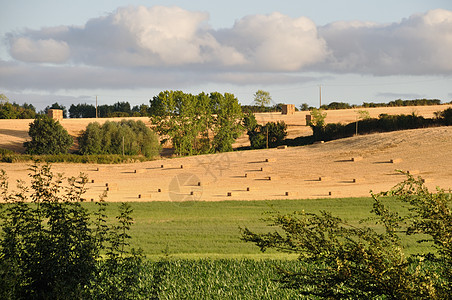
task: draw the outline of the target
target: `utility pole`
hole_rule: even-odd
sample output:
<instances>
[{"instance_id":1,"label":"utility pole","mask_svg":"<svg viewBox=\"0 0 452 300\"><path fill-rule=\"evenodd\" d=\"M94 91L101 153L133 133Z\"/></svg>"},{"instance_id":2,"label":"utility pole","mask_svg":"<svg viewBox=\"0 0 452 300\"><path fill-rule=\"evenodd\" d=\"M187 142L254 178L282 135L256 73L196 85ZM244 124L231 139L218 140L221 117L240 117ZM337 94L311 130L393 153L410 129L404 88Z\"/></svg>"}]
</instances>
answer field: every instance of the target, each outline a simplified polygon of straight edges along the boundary
<instances>
[{"instance_id":1,"label":"utility pole","mask_svg":"<svg viewBox=\"0 0 452 300\"><path fill-rule=\"evenodd\" d=\"M97 94L96 97L96 120L98 117L98 107Z\"/></svg>"},{"instance_id":2,"label":"utility pole","mask_svg":"<svg viewBox=\"0 0 452 300\"><path fill-rule=\"evenodd\" d=\"M321 88L323 86L319 85L319 110L321 108L322 104L322 100L321 97L322 99Z\"/></svg>"}]
</instances>

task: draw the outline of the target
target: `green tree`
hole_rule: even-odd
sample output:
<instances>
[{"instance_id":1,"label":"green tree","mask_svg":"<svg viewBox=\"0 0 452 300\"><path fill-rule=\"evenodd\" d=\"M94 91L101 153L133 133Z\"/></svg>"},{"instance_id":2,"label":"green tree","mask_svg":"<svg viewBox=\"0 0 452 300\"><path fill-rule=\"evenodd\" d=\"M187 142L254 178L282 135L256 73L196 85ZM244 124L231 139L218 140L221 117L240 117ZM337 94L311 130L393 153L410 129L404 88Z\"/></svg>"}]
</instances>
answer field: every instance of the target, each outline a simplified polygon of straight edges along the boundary
<instances>
[{"instance_id":1,"label":"green tree","mask_svg":"<svg viewBox=\"0 0 452 300\"><path fill-rule=\"evenodd\" d=\"M313 108L311 112L310 112L312 119L311 117L311 121L309 125L312 127L323 127L326 125L325 120L327 115L328 114L321 109L319 109Z\"/></svg>"},{"instance_id":2,"label":"green tree","mask_svg":"<svg viewBox=\"0 0 452 300\"><path fill-rule=\"evenodd\" d=\"M157 135L145 125L142 121L126 120L119 122L106 121L102 126L96 122L90 123L78 138L79 144L79 150L81 154L122 154L124 149L124 155L142 155L149 158L159 155L160 147Z\"/></svg>"},{"instance_id":3,"label":"green tree","mask_svg":"<svg viewBox=\"0 0 452 300\"><path fill-rule=\"evenodd\" d=\"M34 106L30 104L24 103L22 106L18 104L14 103L10 103L8 98L4 94L0 94L0 119L33 119L36 115L36 111Z\"/></svg>"},{"instance_id":4,"label":"green tree","mask_svg":"<svg viewBox=\"0 0 452 300\"><path fill-rule=\"evenodd\" d=\"M24 143L24 146L28 154L54 154L67 153L73 143L73 139L57 120L45 116L40 115L29 126L29 131L28 133L32 140Z\"/></svg>"},{"instance_id":5,"label":"green tree","mask_svg":"<svg viewBox=\"0 0 452 300\"><path fill-rule=\"evenodd\" d=\"M214 116L213 119L213 129L214 135L213 148L215 152L225 152L232 151L232 145L239 136L243 132L243 128L241 124L242 117L242 113L240 105L234 95L229 93L221 94L216 92L209 95L212 103Z\"/></svg>"},{"instance_id":6,"label":"green tree","mask_svg":"<svg viewBox=\"0 0 452 300\"><path fill-rule=\"evenodd\" d=\"M283 141L287 135L287 126L284 121L273 122L269 122L264 125L259 125L256 120L254 114L248 113L243 119L243 125L247 132L250 141L251 149L262 149L268 147L272 148L281 145Z\"/></svg>"},{"instance_id":7,"label":"green tree","mask_svg":"<svg viewBox=\"0 0 452 300\"><path fill-rule=\"evenodd\" d=\"M268 219L269 225L279 228L272 233L255 233L246 228L242 230L242 239L255 243L263 251L270 248L285 252L298 254L299 266L296 270L280 270L279 281L287 287L299 290L300 294L335 299L373 299L377 298L394 299L446 299L450 296L452 283L452 230L451 195L440 189L435 193L430 193L424 185L422 179L409 176L406 180L387 193L372 194L374 201L373 212L375 217L366 221L376 220L383 230L375 229L375 225L371 226L355 226L324 211L319 214L307 213L303 211L287 215L275 213ZM431 241L436 249L427 255L416 255L408 256L404 253L400 233L411 235L419 234L418 242ZM392 211L386 207L382 196L391 196L409 206L409 213L405 215Z\"/></svg>"},{"instance_id":8,"label":"green tree","mask_svg":"<svg viewBox=\"0 0 452 300\"><path fill-rule=\"evenodd\" d=\"M258 105L262 107L270 105L272 99L269 92L268 91L258 90L254 95L254 102Z\"/></svg>"},{"instance_id":9,"label":"green tree","mask_svg":"<svg viewBox=\"0 0 452 300\"><path fill-rule=\"evenodd\" d=\"M130 237L127 233L132 223L130 206L122 204L118 218L118 225L107 225L105 210L106 204L102 200L107 194L102 195L93 221L88 210L81 205L86 188L87 177L83 175L67 179L68 184L64 186L62 174L53 175L50 165L39 166L35 164L30 169L31 184L29 189L23 182L19 183L17 191L9 192L7 177L4 171L0 170L0 200L5 204L1 206L0 217L0 299L136 299L140 292L139 283L136 279L139 274L137 266L142 258L129 248ZM115 290L106 288L113 282L107 276L116 275ZM107 259L102 261L101 251L108 248Z\"/></svg>"},{"instance_id":10,"label":"green tree","mask_svg":"<svg viewBox=\"0 0 452 300\"><path fill-rule=\"evenodd\" d=\"M218 151L219 152L228 151L232 150L232 143L238 136L241 129L241 108L236 98L231 94L212 93L209 95L202 93L196 96L178 91L165 91L154 97L150 102L151 120L157 131L163 137L162 144L171 141L177 155L193 155ZM211 137L213 134L213 141Z\"/></svg>"},{"instance_id":11,"label":"green tree","mask_svg":"<svg viewBox=\"0 0 452 300\"><path fill-rule=\"evenodd\" d=\"M300 110L303 111L309 111L310 108L308 104L306 103L302 103L304 104L300 105Z\"/></svg>"}]
</instances>

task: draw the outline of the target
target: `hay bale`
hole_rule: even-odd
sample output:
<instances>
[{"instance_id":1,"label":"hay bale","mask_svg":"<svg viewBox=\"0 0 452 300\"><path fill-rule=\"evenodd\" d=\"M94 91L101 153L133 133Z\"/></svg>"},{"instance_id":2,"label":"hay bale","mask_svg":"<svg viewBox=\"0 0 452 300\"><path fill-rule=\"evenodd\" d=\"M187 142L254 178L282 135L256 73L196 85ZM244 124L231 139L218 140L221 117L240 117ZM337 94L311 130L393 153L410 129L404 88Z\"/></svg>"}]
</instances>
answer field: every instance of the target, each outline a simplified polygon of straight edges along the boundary
<instances>
[{"instance_id":1,"label":"hay bale","mask_svg":"<svg viewBox=\"0 0 452 300\"><path fill-rule=\"evenodd\" d=\"M191 190L190 195L194 195L194 191L192 191Z\"/></svg>"},{"instance_id":2,"label":"hay bale","mask_svg":"<svg viewBox=\"0 0 452 300\"><path fill-rule=\"evenodd\" d=\"M328 194L330 196L332 196L332 192L330 190Z\"/></svg>"},{"instance_id":3,"label":"hay bale","mask_svg":"<svg viewBox=\"0 0 452 300\"><path fill-rule=\"evenodd\" d=\"M402 162L402 159L398 158L394 159L390 159L390 163L395 164Z\"/></svg>"},{"instance_id":4,"label":"hay bale","mask_svg":"<svg viewBox=\"0 0 452 300\"><path fill-rule=\"evenodd\" d=\"M318 181L326 181L330 180L330 178L326 176L319 176Z\"/></svg>"},{"instance_id":5,"label":"hay bale","mask_svg":"<svg viewBox=\"0 0 452 300\"><path fill-rule=\"evenodd\" d=\"M298 195L298 192L290 192L286 191L285 194L285 196L294 196Z\"/></svg>"},{"instance_id":6,"label":"hay bale","mask_svg":"<svg viewBox=\"0 0 452 300\"><path fill-rule=\"evenodd\" d=\"M317 141L312 144L323 144L326 142L322 141Z\"/></svg>"},{"instance_id":7,"label":"hay bale","mask_svg":"<svg viewBox=\"0 0 452 300\"><path fill-rule=\"evenodd\" d=\"M279 145L281 146L277 146L277 149L287 149L287 145Z\"/></svg>"},{"instance_id":8,"label":"hay bale","mask_svg":"<svg viewBox=\"0 0 452 300\"><path fill-rule=\"evenodd\" d=\"M270 167L261 167L260 170L261 172L265 172L263 171L268 172L272 170L272 168Z\"/></svg>"},{"instance_id":9,"label":"hay bale","mask_svg":"<svg viewBox=\"0 0 452 300\"><path fill-rule=\"evenodd\" d=\"M245 173L244 177L247 178L255 178L256 176L256 174L251 172L247 173Z\"/></svg>"},{"instance_id":10,"label":"hay bale","mask_svg":"<svg viewBox=\"0 0 452 300\"><path fill-rule=\"evenodd\" d=\"M91 183L95 183L95 180L93 179L92 178Z\"/></svg>"},{"instance_id":11,"label":"hay bale","mask_svg":"<svg viewBox=\"0 0 452 300\"><path fill-rule=\"evenodd\" d=\"M197 185L200 186L201 186L201 182L198 182Z\"/></svg>"},{"instance_id":12,"label":"hay bale","mask_svg":"<svg viewBox=\"0 0 452 300\"><path fill-rule=\"evenodd\" d=\"M51 118L55 120L63 120L63 110L61 109L48 109L47 115Z\"/></svg>"},{"instance_id":13,"label":"hay bale","mask_svg":"<svg viewBox=\"0 0 452 300\"><path fill-rule=\"evenodd\" d=\"M183 169L183 165L180 165L180 168Z\"/></svg>"},{"instance_id":14,"label":"hay bale","mask_svg":"<svg viewBox=\"0 0 452 300\"><path fill-rule=\"evenodd\" d=\"M134 173L139 174L145 173L145 169L136 169L135 168Z\"/></svg>"},{"instance_id":15,"label":"hay bale","mask_svg":"<svg viewBox=\"0 0 452 300\"><path fill-rule=\"evenodd\" d=\"M363 182L363 179L361 178L353 178L352 181L354 183L358 183Z\"/></svg>"},{"instance_id":16,"label":"hay bale","mask_svg":"<svg viewBox=\"0 0 452 300\"><path fill-rule=\"evenodd\" d=\"M162 189L160 188L158 188L157 192L161 193L162 191Z\"/></svg>"},{"instance_id":17,"label":"hay bale","mask_svg":"<svg viewBox=\"0 0 452 300\"><path fill-rule=\"evenodd\" d=\"M250 187L247 187L246 190L247 191L249 192L250 191Z\"/></svg>"},{"instance_id":18,"label":"hay bale","mask_svg":"<svg viewBox=\"0 0 452 300\"><path fill-rule=\"evenodd\" d=\"M161 168L164 168L164 165L162 163Z\"/></svg>"},{"instance_id":19,"label":"hay bale","mask_svg":"<svg viewBox=\"0 0 452 300\"><path fill-rule=\"evenodd\" d=\"M267 176L266 179L270 181L279 179L279 176L274 175L272 176Z\"/></svg>"},{"instance_id":20,"label":"hay bale","mask_svg":"<svg viewBox=\"0 0 452 300\"><path fill-rule=\"evenodd\" d=\"M116 183L106 183L107 191L116 190L118 190L118 184Z\"/></svg>"},{"instance_id":21,"label":"hay bale","mask_svg":"<svg viewBox=\"0 0 452 300\"><path fill-rule=\"evenodd\" d=\"M266 157L265 162L276 162L276 158L267 158Z\"/></svg>"},{"instance_id":22,"label":"hay bale","mask_svg":"<svg viewBox=\"0 0 452 300\"><path fill-rule=\"evenodd\" d=\"M282 114L285 115L293 115L295 112L295 105L293 104L282 104L281 108L282 110Z\"/></svg>"},{"instance_id":23,"label":"hay bale","mask_svg":"<svg viewBox=\"0 0 452 300\"><path fill-rule=\"evenodd\" d=\"M233 196L232 195L232 192L228 192L227 195L229 197Z\"/></svg>"},{"instance_id":24,"label":"hay bale","mask_svg":"<svg viewBox=\"0 0 452 300\"><path fill-rule=\"evenodd\" d=\"M141 198L141 194L138 194L138 198L140 199Z\"/></svg>"},{"instance_id":25,"label":"hay bale","mask_svg":"<svg viewBox=\"0 0 452 300\"><path fill-rule=\"evenodd\" d=\"M363 160L363 157L359 156L357 157L352 157L351 160L353 162L355 162Z\"/></svg>"}]
</instances>

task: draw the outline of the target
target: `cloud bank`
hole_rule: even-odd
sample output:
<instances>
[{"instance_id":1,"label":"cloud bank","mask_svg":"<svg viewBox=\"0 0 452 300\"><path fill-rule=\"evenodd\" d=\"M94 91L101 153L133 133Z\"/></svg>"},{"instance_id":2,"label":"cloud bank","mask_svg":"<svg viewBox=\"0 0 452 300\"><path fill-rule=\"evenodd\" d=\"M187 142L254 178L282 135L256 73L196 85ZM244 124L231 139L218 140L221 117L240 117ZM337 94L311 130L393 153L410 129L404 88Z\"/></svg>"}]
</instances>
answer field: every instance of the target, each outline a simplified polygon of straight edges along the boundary
<instances>
[{"instance_id":1,"label":"cloud bank","mask_svg":"<svg viewBox=\"0 0 452 300\"><path fill-rule=\"evenodd\" d=\"M229 28L213 29L209 24L209 14L202 12L188 11L178 7L121 7L109 15L92 19L82 26L63 26L33 30L29 29L16 33L9 33L6 37L9 53L13 60L0 61L0 78L4 87L21 89L25 88L48 89L162 87L179 84L214 82L238 84L271 83L285 79L294 81L294 74L306 72L350 73L372 75L452 75L452 11L439 9L408 17L399 22L388 24L379 24L364 22L335 22L322 27L317 26L307 17L292 18L277 12L267 15L251 15L238 20Z\"/></svg>"}]
</instances>

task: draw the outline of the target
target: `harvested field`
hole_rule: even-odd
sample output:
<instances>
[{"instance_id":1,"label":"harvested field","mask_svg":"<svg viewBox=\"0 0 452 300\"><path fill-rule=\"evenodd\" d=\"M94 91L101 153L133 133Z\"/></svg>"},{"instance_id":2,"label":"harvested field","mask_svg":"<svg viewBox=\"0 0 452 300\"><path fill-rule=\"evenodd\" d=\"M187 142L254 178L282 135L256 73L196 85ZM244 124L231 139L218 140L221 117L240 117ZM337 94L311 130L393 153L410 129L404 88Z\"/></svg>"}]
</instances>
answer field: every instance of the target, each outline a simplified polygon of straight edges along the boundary
<instances>
[{"instance_id":1,"label":"harvested field","mask_svg":"<svg viewBox=\"0 0 452 300\"><path fill-rule=\"evenodd\" d=\"M426 184L431 188L438 186L445 188L452 188L452 127L440 127L358 136L350 138L302 147L291 147L283 149L254 150L179 158L164 158L154 161L139 163L114 165L66 164L53 164L53 171L63 173L67 176L74 176L82 172L89 176L87 200L96 199L109 183L113 188L109 189L107 201L192 201L253 200L299 198L304 199L332 197L336 198L369 196L370 189L376 192L389 189L405 177L397 173L396 169L412 172L426 179ZM17 149L26 138L27 127L30 120L0 120L0 148ZM257 119L262 122L270 121L273 117L286 121L292 129L291 137L299 136L300 132L309 128L300 124L306 113L300 112L293 115L259 114ZM28 164L22 163L1 163L0 168L6 170L12 186L17 179L28 180L27 173ZM84 128L93 119L66 119L61 122L71 134L75 134ZM449 106L434 107L390 108L390 112L395 114L409 113L416 109L419 115L427 115ZM356 115L351 109L340 111L328 111L329 121L348 121ZM368 109L372 116L383 112L384 108ZM343 113L343 120L338 116Z\"/></svg>"}]
</instances>

